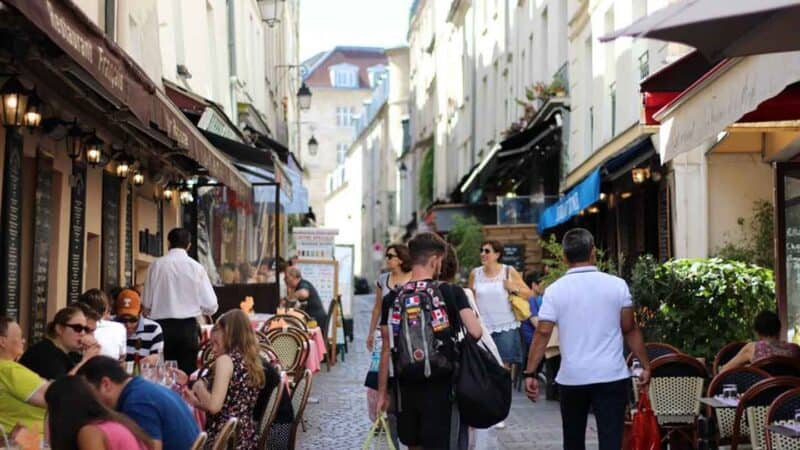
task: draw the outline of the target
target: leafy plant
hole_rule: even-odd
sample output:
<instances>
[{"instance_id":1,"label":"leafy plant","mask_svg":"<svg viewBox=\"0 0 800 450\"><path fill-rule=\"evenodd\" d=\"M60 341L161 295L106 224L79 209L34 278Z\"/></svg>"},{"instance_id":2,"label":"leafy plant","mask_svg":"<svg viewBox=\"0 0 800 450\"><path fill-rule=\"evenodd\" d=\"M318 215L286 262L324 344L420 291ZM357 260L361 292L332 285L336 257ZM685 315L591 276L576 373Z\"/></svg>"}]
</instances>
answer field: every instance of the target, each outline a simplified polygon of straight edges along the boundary
<instances>
[{"instance_id":1,"label":"leafy plant","mask_svg":"<svg viewBox=\"0 0 800 450\"><path fill-rule=\"evenodd\" d=\"M754 264L774 270L774 245L773 241L774 225L774 209L771 202L764 200L754 201L752 217L748 221L740 217L737 222L741 230L741 239L726 242L717 252L717 257Z\"/></svg>"},{"instance_id":2,"label":"leafy plant","mask_svg":"<svg viewBox=\"0 0 800 450\"><path fill-rule=\"evenodd\" d=\"M546 272L542 279L543 286L549 285L565 274L569 268L563 258L563 248L560 242L558 242L555 235L551 234L547 239L542 239L541 243L543 250L543 257L542 261ZM611 259L607 258L605 252L600 249L596 249L596 265L601 271L615 275L619 273L618 266Z\"/></svg>"},{"instance_id":3,"label":"leafy plant","mask_svg":"<svg viewBox=\"0 0 800 450\"><path fill-rule=\"evenodd\" d=\"M448 232L447 237L448 241L454 246L462 274L466 274L469 270L480 265L480 259L479 250L484 238L481 223L475 218L471 216L467 217L456 217L453 228Z\"/></svg>"},{"instance_id":4,"label":"leafy plant","mask_svg":"<svg viewBox=\"0 0 800 450\"><path fill-rule=\"evenodd\" d=\"M434 154L434 148L432 145L424 154L421 166L418 183L420 204L420 207L424 209L432 203L433 199Z\"/></svg>"},{"instance_id":5,"label":"leafy plant","mask_svg":"<svg viewBox=\"0 0 800 450\"><path fill-rule=\"evenodd\" d=\"M763 309L775 310L775 288L772 271L760 266L717 258L707 259L681 259L658 264L652 256L644 256L637 261L632 272L630 288L637 311L637 319L641 325L647 341L667 342L696 357L705 357L709 362L718 350L731 341L752 339L751 325L754 318Z\"/></svg>"}]
</instances>

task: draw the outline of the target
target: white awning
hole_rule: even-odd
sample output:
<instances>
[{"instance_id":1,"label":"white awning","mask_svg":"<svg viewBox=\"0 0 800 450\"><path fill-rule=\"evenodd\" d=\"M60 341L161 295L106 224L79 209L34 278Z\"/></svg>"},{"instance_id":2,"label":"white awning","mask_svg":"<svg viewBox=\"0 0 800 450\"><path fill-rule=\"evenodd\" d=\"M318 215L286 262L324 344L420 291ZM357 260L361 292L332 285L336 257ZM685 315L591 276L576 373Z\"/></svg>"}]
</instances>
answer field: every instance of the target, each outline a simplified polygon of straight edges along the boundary
<instances>
[{"instance_id":1,"label":"white awning","mask_svg":"<svg viewBox=\"0 0 800 450\"><path fill-rule=\"evenodd\" d=\"M666 163L678 155L687 152L712 139L746 114L754 110L764 101L776 96L788 86L800 80L800 52L788 52L752 56L727 60L713 69L669 104L655 114L654 118L661 123L658 149L662 163Z\"/></svg>"}]
</instances>

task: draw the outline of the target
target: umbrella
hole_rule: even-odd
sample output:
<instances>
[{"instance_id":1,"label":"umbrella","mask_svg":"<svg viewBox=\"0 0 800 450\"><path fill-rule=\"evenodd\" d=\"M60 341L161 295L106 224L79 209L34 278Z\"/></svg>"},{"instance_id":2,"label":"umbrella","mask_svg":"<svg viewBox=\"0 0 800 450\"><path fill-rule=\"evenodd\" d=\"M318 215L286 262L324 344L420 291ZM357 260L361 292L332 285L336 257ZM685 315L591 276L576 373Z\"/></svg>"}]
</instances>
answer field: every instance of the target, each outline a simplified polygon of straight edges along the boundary
<instances>
[{"instance_id":1,"label":"umbrella","mask_svg":"<svg viewBox=\"0 0 800 450\"><path fill-rule=\"evenodd\" d=\"M800 19L800 0L685 0L657 11L614 33L601 37L600 41L605 42L624 36L640 38L645 37L659 40L684 43L695 48L712 61L728 57L800 50L800 34L797 30Z\"/></svg>"}]
</instances>

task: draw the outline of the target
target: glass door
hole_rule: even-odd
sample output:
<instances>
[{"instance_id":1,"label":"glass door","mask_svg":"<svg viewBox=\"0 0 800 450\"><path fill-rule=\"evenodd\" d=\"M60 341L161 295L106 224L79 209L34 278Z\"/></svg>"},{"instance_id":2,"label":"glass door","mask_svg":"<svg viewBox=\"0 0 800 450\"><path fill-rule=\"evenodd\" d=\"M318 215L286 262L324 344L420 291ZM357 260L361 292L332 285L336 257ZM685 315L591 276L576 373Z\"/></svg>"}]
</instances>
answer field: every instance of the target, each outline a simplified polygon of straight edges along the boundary
<instances>
[{"instance_id":1,"label":"glass door","mask_svg":"<svg viewBox=\"0 0 800 450\"><path fill-rule=\"evenodd\" d=\"M776 284L781 320L785 324L788 340L800 343L800 164L794 163L778 164L776 180L776 204L777 218L776 229L777 233Z\"/></svg>"}]
</instances>

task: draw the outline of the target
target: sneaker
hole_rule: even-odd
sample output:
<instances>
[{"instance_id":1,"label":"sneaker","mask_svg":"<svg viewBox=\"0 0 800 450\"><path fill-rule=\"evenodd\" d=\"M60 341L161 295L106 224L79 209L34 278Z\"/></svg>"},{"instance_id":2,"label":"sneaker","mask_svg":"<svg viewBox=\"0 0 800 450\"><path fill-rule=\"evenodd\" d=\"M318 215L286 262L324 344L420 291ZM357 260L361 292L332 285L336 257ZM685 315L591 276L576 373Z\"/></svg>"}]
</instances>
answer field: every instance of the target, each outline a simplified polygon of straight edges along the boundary
<instances>
[{"instance_id":1,"label":"sneaker","mask_svg":"<svg viewBox=\"0 0 800 450\"><path fill-rule=\"evenodd\" d=\"M494 428L501 430L506 428L506 425L504 421L502 421L494 425Z\"/></svg>"},{"instance_id":2,"label":"sneaker","mask_svg":"<svg viewBox=\"0 0 800 450\"><path fill-rule=\"evenodd\" d=\"M319 404L320 400L318 398L309 396L307 400L307 403L312 404Z\"/></svg>"}]
</instances>

